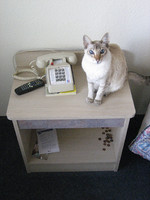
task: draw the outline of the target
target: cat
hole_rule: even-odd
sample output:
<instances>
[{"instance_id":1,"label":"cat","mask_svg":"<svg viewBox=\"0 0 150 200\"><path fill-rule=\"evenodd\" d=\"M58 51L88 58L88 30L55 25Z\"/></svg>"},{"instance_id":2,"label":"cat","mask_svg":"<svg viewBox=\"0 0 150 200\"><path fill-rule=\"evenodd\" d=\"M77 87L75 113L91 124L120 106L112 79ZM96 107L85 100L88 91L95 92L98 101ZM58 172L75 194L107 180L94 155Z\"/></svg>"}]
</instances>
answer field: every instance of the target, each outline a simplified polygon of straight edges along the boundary
<instances>
[{"instance_id":1,"label":"cat","mask_svg":"<svg viewBox=\"0 0 150 200\"><path fill-rule=\"evenodd\" d=\"M87 77L88 87L88 95L86 99L87 103L93 103L93 102L99 105L102 103L102 99L104 95L108 95L109 93L114 92L122 88L127 78L127 66L125 58L119 46L115 44L109 44L109 35L107 32L102 38L100 41L93 41L86 35L83 36L84 51L84 55L82 61L82 67L85 72ZM96 97L95 94L95 90L96 92Z\"/></svg>"},{"instance_id":2,"label":"cat","mask_svg":"<svg viewBox=\"0 0 150 200\"><path fill-rule=\"evenodd\" d=\"M88 103L93 103L93 102L98 105L102 104L103 95L107 96L107 95L120 89L124 86L125 81L129 78L139 82L144 82L146 81L149 85L150 81L150 76L149 78L138 74L131 71L128 77L128 71L125 57L124 56L123 52L117 44L109 44L109 34L107 33L106 32L100 41L93 41L86 35L83 36L84 54L82 61L82 67L84 71L86 74L88 86L88 95L86 99L87 104Z\"/></svg>"}]
</instances>

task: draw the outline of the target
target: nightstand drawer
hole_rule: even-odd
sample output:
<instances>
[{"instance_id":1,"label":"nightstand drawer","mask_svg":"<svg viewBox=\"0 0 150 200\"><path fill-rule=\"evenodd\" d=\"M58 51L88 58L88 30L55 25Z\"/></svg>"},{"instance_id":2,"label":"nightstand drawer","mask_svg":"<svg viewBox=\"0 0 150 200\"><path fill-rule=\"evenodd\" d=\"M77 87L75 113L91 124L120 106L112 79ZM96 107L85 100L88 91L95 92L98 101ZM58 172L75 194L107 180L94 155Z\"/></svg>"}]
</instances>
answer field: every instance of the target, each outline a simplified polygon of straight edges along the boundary
<instances>
[{"instance_id":1,"label":"nightstand drawer","mask_svg":"<svg viewBox=\"0 0 150 200\"><path fill-rule=\"evenodd\" d=\"M20 129L37 129L58 128L56 129L63 128L90 128L107 127L122 127L124 124L124 119L78 119L76 120L19 120L18 123Z\"/></svg>"}]
</instances>

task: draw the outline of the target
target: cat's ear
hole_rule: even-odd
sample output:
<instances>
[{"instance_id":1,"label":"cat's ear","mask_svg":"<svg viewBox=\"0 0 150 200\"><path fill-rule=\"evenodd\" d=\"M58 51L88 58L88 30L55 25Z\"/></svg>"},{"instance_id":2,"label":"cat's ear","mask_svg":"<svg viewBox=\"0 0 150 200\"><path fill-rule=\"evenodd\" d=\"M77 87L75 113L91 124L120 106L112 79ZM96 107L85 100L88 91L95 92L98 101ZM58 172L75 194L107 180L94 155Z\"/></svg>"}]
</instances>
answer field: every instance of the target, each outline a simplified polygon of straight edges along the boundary
<instances>
[{"instance_id":1,"label":"cat's ear","mask_svg":"<svg viewBox=\"0 0 150 200\"><path fill-rule=\"evenodd\" d=\"M83 43L85 50L87 48L90 43L91 45L92 40L86 35L84 35L83 38Z\"/></svg>"},{"instance_id":2,"label":"cat's ear","mask_svg":"<svg viewBox=\"0 0 150 200\"><path fill-rule=\"evenodd\" d=\"M109 45L109 33L105 33L101 40L101 41L107 48Z\"/></svg>"}]
</instances>

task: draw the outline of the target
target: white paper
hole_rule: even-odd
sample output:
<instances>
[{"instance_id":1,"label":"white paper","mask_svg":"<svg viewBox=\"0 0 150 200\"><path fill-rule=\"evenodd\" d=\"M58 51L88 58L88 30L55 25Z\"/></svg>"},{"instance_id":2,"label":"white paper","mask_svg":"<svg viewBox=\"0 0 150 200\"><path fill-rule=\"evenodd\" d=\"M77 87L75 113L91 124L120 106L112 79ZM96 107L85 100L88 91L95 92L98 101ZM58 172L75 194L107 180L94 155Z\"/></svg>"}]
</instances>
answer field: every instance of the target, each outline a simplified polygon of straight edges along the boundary
<instances>
[{"instance_id":1,"label":"white paper","mask_svg":"<svg viewBox=\"0 0 150 200\"><path fill-rule=\"evenodd\" d=\"M51 129L47 130L38 130L37 132L38 142L39 150L39 154L45 154L57 152L61 151L59 149L59 148L57 136L57 133L55 129Z\"/></svg>"},{"instance_id":2,"label":"white paper","mask_svg":"<svg viewBox=\"0 0 150 200\"><path fill-rule=\"evenodd\" d=\"M63 60L64 59L53 59L54 66L55 65L62 64Z\"/></svg>"}]
</instances>

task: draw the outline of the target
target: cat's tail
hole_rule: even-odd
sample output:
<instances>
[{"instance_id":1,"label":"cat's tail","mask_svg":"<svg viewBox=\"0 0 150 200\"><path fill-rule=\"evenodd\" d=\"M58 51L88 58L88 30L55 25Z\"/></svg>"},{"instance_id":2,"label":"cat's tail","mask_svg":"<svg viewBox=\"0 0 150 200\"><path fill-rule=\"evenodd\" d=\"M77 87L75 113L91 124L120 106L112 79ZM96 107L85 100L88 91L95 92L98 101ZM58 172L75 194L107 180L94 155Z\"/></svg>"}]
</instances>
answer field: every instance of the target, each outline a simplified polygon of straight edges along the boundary
<instances>
[{"instance_id":1,"label":"cat's tail","mask_svg":"<svg viewBox=\"0 0 150 200\"><path fill-rule=\"evenodd\" d=\"M147 76L141 75L135 72L130 72L132 71L128 72L128 76L129 80L132 80L140 84L143 84L150 85L150 76Z\"/></svg>"}]
</instances>

